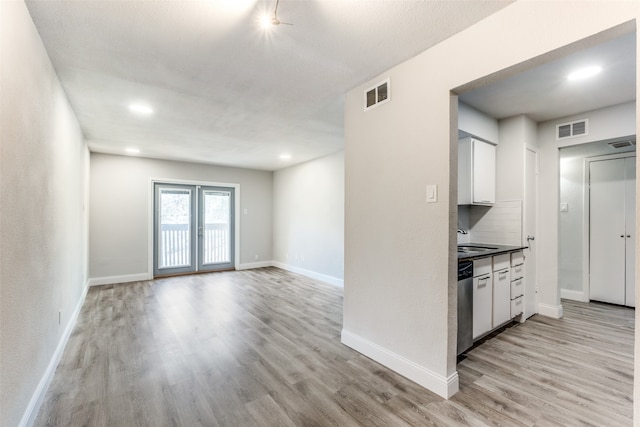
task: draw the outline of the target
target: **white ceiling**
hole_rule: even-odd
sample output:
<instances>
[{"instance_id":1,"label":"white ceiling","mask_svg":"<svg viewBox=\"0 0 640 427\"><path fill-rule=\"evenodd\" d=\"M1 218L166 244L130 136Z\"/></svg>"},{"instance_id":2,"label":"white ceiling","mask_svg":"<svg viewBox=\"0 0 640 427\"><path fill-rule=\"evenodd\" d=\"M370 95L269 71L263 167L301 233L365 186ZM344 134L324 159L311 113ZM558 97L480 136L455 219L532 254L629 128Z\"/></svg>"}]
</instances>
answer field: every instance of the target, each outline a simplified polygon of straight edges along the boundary
<instances>
[{"instance_id":1,"label":"white ceiling","mask_svg":"<svg viewBox=\"0 0 640 427\"><path fill-rule=\"evenodd\" d=\"M294 26L280 25L265 32L257 23L260 16L273 12L274 0L126 1L94 0L27 0L27 5L79 121L92 152L124 154L127 147L139 147L141 156L271 170L317 158L343 149L343 101L345 92L507 6L511 1L459 0L280 0L277 18ZM635 100L635 34L630 34L460 95L461 101L499 119L525 113L538 122ZM597 78L574 85L565 80L570 69L595 63L605 68ZM131 102L145 102L156 111L149 117L135 116L127 110ZM293 156L289 161L278 158L284 152Z\"/></svg>"},{"instance_id":2,"label":"white ceiling","mask_svg":"<svg viewBox=\"0 0 640 427\"><path fill-rule=\"evenodd\" d=\"M636 33L631 33L583 50L568 55L556 60L520 73L495 83L460 95L459 100L493 117L500 119L525 114L537 122L541 122L635 100L636 88ZM579 81L568 81L567 76L575 70L593 65L601 66L604 70L595 77Z\"/></svg>"},{"instance_id":3,"label":"white ceiling","mask_svg":"<svg viewBox=\"0 0 640 427\"><path fill-rule=\"evenodd\" d=\"M280 0L277 18L295 25L280 25L265 32L256 23L260 16L273 10L274 1L246 0L150 1L27 0L27 5L92 151L123 154L126 147L138 147L143 156L271 170L330 154L343 148L343 98L347 91L508 5L511 1L459 0ZM148 103L156 112L150 117L133 116L127 106L135 101ZM289 162L278 159L281 153L292 154Z\"/></svg>"}]
</instances>

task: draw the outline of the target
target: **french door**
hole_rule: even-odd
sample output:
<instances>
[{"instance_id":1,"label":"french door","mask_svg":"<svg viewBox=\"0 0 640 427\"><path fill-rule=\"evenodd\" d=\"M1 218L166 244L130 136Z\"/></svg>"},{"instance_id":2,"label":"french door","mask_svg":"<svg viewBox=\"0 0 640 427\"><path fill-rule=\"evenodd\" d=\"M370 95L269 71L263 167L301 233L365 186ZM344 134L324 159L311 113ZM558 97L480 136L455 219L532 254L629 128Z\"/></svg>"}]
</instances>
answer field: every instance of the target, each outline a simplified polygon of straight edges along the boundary
<instances>
[{"instance_id":1,"label":"french door","mask_svg":"<svg viewBox=\"0 0 640 427\"><path fill-rule=\"evenodd\" d=\"M161 276L206 271L224 270L233 268L235 247L234 236L234 196L234 188L160 183L154 183L154 276Z\"/></svg>"}]
</instances>

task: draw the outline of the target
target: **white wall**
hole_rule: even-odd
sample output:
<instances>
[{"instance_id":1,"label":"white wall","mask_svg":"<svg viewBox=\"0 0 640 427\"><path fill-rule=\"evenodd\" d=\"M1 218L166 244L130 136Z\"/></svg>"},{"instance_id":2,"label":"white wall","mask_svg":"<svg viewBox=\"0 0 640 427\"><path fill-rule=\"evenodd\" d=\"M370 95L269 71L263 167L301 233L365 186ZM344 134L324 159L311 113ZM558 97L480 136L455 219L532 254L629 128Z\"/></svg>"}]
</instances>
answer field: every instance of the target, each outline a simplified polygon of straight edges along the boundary
<instances>
[{"instance_id":1,"label":"white wall","mask_svg":"<svg viewBox=\"0 0 640 427\"><path fill-rule=\"evenodd\" d=\"M542 63L542 55L639 17L640 2L585 2L577 9L574 2L523 2L514 3L468 29L347 93L345 109L345 149L346 205L345 228L345 281L343 342L443 396L454 394L458 386L455 362L456 330L456 281L455 222L457 209L455 195L457 132L457 116L452 126L452 100L449 92L489 75L493 79ZM541 173L552 174L539 181L546 208L541 207L539 239L548 242L557 241L558 160L556 151L541 156ZM559 306L557 246L555 250L541 251L538 261L540 271L539 302ZM365 88L387 76L393 80L392 102L363 113L362 93ZM426 184L436 184L440 190L438 203L425 204ZM584 47L601 39L596 37L579 46ZM580 47L575 45L563 52L570 53Z\"/></svg>"},{"instance_id":2,"label":"white wall","mask_svg":"<svg viewBox=\"0 0 640 427\"><path fill-rule=\"evenodd\" d=\"M577 144L560 149L559 153L560 159L560 202L568 205L568 212L559 212L559 281L562 297L584 301L588 301L588 295L584 292L586 284L583 234L585 230L584 217L584 161L586 157L608 154L617 154L630 150L626 149L613 149L604 142L600 144L589 143L593 141L605 141L616 138L635 135L635 120L636 114L635 103L626 103L566 118L561 118L540 124L541 134L541 143L553 146L559 144L555 139L555 130L557 124L587 117L590 119L590 135L563 141L563 145L573 142Z\"/></svg>"},{"instance_id":3,"label":"white wall","mask_svg":"<svg viewBox=\"0 0 640 427\"><path fill-rule=\"evenodd\" d=\"M83 298L87 280L87 223L86 198L88 154L81 131L25 6L21 1L2 1L0 5L0 64L0 138L1 142L0 177L0 365L0 425L9 427L24 424L37 409L38 399L48 383Z\"/></svg>"},{"instance_id":4,"label":"white wall","mask_svg":"<svg viewBox=\"0 0 640 427\"><path fill-rule=\"evenodd\" d=\"M272 262L272 172L190 163L91 153L91 166L90 270L91 284L118 281L139 280L150 277L152 270L149 265L149 225L152 220L150 211L151 195L150 179L158 179L240 184L240 236L237 244L241 245L239 264L252 264L258 262Z\"/></svg>"},{"instance_id":5,"label":"white wall","mask_svg":"<svg viewBox=\"0 0 640 427\"><path fill-rule=\"evenodd\" d=\"M537 146L537 124L531 119L523 114L515 117L499 120L499 128L500 142L496 150L496 200L525 200L525 166L526 146Z\"/></svg>"},{"instance_id":6,"label":"white wall","mask_svg":"<svg viewBox=\"0 0 640 427\"><path fill-rule=\"evenodd\" d=\"M275 265L333 283L341 285L344 277L344 153L340 152L319 159L274 172L274 221L273 225L274 235L274 257Z\"/></svg>"}]
</instances>

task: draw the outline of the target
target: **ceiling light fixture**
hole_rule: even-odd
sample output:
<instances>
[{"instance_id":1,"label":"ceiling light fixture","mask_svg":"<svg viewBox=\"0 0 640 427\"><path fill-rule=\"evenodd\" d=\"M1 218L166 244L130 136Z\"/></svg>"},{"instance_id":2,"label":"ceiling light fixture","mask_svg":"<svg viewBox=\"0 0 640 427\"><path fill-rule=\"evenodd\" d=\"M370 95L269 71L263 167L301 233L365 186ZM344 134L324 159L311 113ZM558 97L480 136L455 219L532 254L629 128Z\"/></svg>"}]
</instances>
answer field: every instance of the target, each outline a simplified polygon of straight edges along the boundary
<instances>
[{"instance_id":1,"label":"ceiling light fixture","mask_svg":"<svg viewBox=\"0 0 640 427\"><path fill-rule=\"evenodd\" d=\"M140 149L134 147L130 147L125 149L125 152L131 154L138 154L140 153Z\"/></svg>"},{"instance_id":2,"label":"ceiling light fixture","mask_svg":"<svg viewBox=\"0 0 640 427\"><path fill-rule=\"evenodd\" d=\"M592 66L584 68L575 71L568 75L567 78L568 80L572 81L585 79L597 75L602 71L602 67L598 66Z\"/></svg>"},{"instance_id":3,"label":"ceiling light fixture","mask_svg":"<svg viewBox=\"0 0 640 427\"><path fill-rule=\"evenodd\" d=\"M273 26L276 26L281 24L288 25L293 25L292 23L282 22L277 17L277 11L279 3L279 0L276 0L272 18L266 15L266 14L260 19L260 23L263 29L267 29Z\"/></svg>"},{"instance_id":4,"label":"ceiling light fixture","mask_svg":"<svg viewBox=\"0 0 640 427\"><path fill-rule=\"evenodd\" d=\"M288 154L284 153L286 154L282 154L278 157L282 160L289 160L293 157L289 154Z\"/></svg>"},{"instance_id":5,"label":"ceiling light fixture","mask_svg":"<svg viewBox=\"0 0 640 427\"><path fill-rule=\"evenodd\" d=\"M153 109L147 105L141 104L133 104L129 105L129 110L134 113L141 115L150 115L154 113Z\"/></svg>"}]
</instances>

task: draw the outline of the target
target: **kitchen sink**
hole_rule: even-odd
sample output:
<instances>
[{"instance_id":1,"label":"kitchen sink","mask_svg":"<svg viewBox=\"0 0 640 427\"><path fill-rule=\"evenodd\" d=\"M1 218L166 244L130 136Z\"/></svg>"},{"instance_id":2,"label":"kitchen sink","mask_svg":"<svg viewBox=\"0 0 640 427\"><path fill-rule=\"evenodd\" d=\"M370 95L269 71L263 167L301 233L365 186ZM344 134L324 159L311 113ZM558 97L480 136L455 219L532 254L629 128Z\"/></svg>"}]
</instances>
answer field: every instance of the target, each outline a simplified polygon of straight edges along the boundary
<instances>
[{"instance_id":1,"label":"kitchen sink","mask_svg":"<svg viewBox=\"0 0 640 427\"><path fill-rule=\"evenodd\" d=\"M461 253L470 253L474 254L476 253L480 253L497 249L496 247L485 246L473 245L458 245L458 252Z\"/></svg>"}]
</instances>

